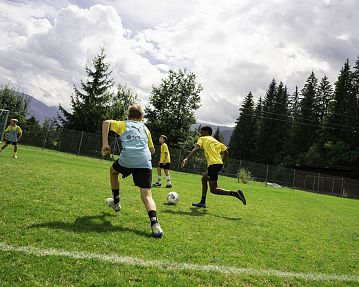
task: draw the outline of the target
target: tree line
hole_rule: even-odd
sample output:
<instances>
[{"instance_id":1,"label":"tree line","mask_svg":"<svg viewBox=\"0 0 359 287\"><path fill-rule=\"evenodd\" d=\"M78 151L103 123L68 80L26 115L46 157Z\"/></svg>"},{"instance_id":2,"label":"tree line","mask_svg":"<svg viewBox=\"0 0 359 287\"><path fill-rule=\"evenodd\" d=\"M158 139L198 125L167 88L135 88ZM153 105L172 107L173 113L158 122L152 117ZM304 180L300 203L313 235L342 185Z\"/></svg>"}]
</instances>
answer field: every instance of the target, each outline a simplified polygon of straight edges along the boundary
<instances>
[{"instance_id":1,"label":"tree line","mask_svg":"<svg viewBox=\"0 0 359 287\"><path fill-rule=\"evenodd\" d=\"M269 85L264 98L260 98L255 104L251 91L245 98L241 107L229 145L229 150L232 157L245 160L289 166L301 165L339 167L348 167L357 168L359 164L359 56L355 64L351 69L348 59L344 64L333 87L325 75L320 81L312 71L301 90L296 88L293 94L289 94L287 88L284 84L273 79Z\"/></svg>"},{"instance_id":2,"label":"tree line","mask_svg":"<svg viewBox=\"0 0 359 287\"><path fill-rule=\"evenodd\" d=\"M287 88L284 84L273 79L269 85L264 97L255 102L251 92L246 96L241 107L229 145L230 156L233 158L272 164L286 165L345 166L355 167L359 165L359 56L354 67L350 67L348 59L344 64L333 87L326 76L319 81L313 71L300 91L297 87L293 94L289 94ZM0 87L0 107L11 110L13 116L20 118L20 124L39 127L39 132L53 126L100 134L102 121L108 119L125 120L128 106L139 102L139 98L132 90L122 83L116 85L112 75L111 65L107 62L104 48L92 59L92 65L85 67L86 79L80 81L80 87L74 86L71 102L71 112L59 105L60 112L56 121L47 121L41 124L34 117L28 118L28 98L12 96L17 93L7 85ZM197 82L196 75L184 69L170 70L158 86L153 86L149 96L149 103L145 108L146 122L155 140L161 133L168 136L170 146L174 148L191 149L196 141L197 133L190 130L191 126L196 123L195 112L200 106L202 86ZM215 138L224 141L219 128L215 132Z\"/></svg>"}]
</instances>

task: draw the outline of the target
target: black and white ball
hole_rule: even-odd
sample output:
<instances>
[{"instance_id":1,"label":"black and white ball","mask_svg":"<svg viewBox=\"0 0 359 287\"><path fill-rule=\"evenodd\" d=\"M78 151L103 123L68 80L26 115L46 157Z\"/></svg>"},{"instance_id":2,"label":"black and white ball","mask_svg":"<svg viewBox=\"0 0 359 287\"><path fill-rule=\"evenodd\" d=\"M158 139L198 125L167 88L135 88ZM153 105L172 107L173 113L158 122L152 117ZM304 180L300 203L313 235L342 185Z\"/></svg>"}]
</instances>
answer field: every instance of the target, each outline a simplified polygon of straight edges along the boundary
<instances>
[{"instance_id":1,"label":"black and white ball","mask_svg":"<svg viewBox=\"0 0 359 287\"><path fill-rule=\"evenodd\" d=\"M180 198L178 193L176 192L170 192L169 194L168 192L167 199L167 203L170 204L174 204L174 205L178 203L179 199Z\"/></svg>"}]
</instances>

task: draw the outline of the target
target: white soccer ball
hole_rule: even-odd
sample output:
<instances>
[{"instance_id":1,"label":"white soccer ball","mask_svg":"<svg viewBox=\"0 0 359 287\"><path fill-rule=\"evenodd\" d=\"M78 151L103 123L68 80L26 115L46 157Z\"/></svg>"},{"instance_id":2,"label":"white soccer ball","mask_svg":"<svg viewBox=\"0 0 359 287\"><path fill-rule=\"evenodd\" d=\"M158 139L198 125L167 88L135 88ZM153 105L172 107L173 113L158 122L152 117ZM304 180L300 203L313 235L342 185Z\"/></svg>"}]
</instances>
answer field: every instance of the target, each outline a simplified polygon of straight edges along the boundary
<instances>
[{"instance_id":1,"label":"white soccer ball","mask_svg":"<svg viewBox=\"0 0 359 287\"><path fill-rule=\"evenodd\" d=\"M167 203L170 204L177 204L177 203L179 200L179 194L176 192L170 192L169 194L168 192L167 199Z\"/></svg>"}]
</instances>

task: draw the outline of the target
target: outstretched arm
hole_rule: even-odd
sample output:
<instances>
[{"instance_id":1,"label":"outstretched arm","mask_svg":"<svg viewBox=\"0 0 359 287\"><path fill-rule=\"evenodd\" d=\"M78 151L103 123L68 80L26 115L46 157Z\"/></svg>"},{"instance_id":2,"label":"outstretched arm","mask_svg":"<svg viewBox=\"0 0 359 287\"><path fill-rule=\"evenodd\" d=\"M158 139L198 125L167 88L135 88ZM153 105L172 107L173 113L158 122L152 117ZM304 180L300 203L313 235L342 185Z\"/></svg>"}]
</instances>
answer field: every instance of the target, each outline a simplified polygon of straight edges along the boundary
<instances>
[{"instance_id":1,"label":"outstretched arm","mask_svg":"<svg viewBox=\"0 0 359 287\"><path fill-rule=\"evenodd\" d=\"M108 155L111 153L111 149L108 143L108 137L110 125L110 121L108 120L107 120L103 122L102 127L102 154L104 155Z\"/></svg>"},{"instance_id":2,"label":"outstretched arm","mask_svg":"<svg viewBox=\"0 0 359 287\"><path fill-rule=\"evenodd\" d=\"M182 162L182 167L184 167L191 158L199 151L200 148L197 144L196 146L190 153Z\"/></svg>"},{"instance_id":3,"label":"outstretched arm","mask_svg":"<svg viewBox=\"0 0 359 287\"><path fill-rule=\"evenodd\" d=\"M229 154L228 150L224 150L226 151L223 151L223 156L222 161L223 159L223 165L225 163L229 155Z\"/></svg>"}]
</instances>

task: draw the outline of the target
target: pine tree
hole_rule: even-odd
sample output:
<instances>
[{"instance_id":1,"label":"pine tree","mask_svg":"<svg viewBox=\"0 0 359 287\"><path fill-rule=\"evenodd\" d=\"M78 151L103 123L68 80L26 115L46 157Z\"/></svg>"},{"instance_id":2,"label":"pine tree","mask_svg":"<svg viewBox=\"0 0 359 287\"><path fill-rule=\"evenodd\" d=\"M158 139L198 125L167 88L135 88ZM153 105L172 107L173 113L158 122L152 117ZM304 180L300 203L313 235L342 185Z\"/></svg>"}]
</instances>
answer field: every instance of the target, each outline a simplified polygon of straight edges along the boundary
<instances>
[{"instance_id":1,"label":"pine tree","mask_svg":"<svg viewBox=\"0 0 359 287\"><path fill-rule=\"evenodd\" d=\"M333 89L329 81L328 80L327 76L324 76L321 81L318 88L318 97L317 95L318 100L318 104L319 120L322 125L324 120L328 115L329 113L330 103L332 102L333 98Z\"/></svg>"},{"instance_id":2,"label":"pine tree","mask_svg":"<svg viewBox=\"0 0 359 287\"><path fill-rule=\"evenodd\" d=\"M220 133L220 129L219 126L218 126L215 133L214 133L213 137L217 140L222 143L224 143L224 138L221 132Z\"/></svg>"},{"instance_id":3,"label":"pine tree","mask_svg":"<svg viewBox=\"0 0 359 287\"><path fill-rule=\"evenodd\" d=\"M296 127L293 141L294 149L300 153L308 151L309 147L315 143L318 140L317 133L319 126L319 117L317 91L317 83L318 81L313 71L308 78L303 89L301 91L302 99L300 102L300 111L299 116L296 120L295 118L293 123Z\"/></svg>"},{"instance_id":4,"label":"pine tree","mask_svg":"<svg viewBox=\"0 0 359 287\"><path fill-rule=\"evenodd\" d=\"M254 115L254 107L253 96L251 92L246 96L240 110L240 114L238 119L237 119L235 128L232 134L229 146L229 152L232 158L247 160L252 160L254 156L255 150L256 123L256 119Z\"/></svg>"},{"instance_id":5,"label":"pine tree","mask_svg":"<svg viewBox=\"0 0 359 287\"><path fill-rule=\"evenodd\" d=\"M102 122L107 119L110 105L113 94L111 90L114 84L114 82L111 77L110 65L106 61L106 56L103 48L100 53L93 59L93 69L87 66L85 69L88 76L87 80L85 82L81 80L81 87L83 91L81 91L74 85L74 94L71 98L71 104L73 113L68 112L60 104L59 108L62 115L59 115L59 119L65 128L97 133L100 132Z\"/></svg>"},{"instance_id":6,"label":"pine tree","mask_svg":"<svg viewBox=\"0 0 359 287\"><path fill-rule=\"evenodd\" d=\"M178 147L181 142L185 142L188 135L190 135L190 126L196 122L194 113L200 106L200 93L202 89L202 86L196 82L196 77L194 73L189 73L185 70L174 71L170 69L167 78L163 79L160 86L152 88L150 99L150 106L146 107L146 116L148 120L147 124L156 139L161 134L165 134L168 138L168 143L173 146Z\"/></svg>"}]
</instances>

